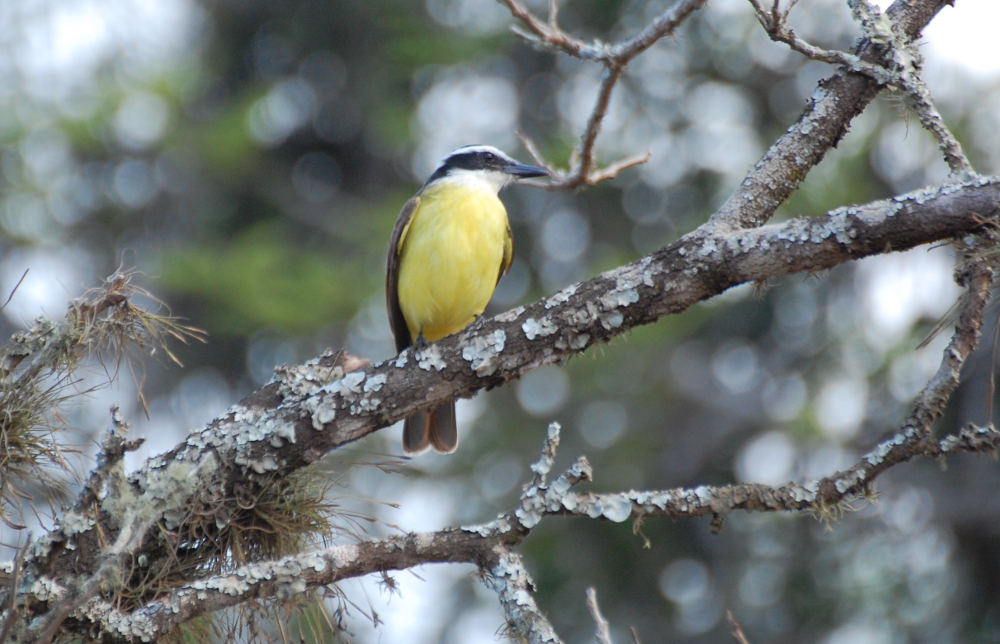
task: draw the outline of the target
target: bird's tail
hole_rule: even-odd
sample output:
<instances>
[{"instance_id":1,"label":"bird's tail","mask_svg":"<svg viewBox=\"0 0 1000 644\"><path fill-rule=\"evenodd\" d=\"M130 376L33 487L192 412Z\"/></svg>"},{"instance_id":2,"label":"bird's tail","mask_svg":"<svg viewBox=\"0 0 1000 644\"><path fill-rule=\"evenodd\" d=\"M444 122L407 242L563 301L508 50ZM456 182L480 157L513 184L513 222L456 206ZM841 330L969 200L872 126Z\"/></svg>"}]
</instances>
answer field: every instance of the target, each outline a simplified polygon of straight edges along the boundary
<instances>
[{"instance_id":1,"label":"bird's tail","mask_svg":"<svg viewBox=\"0 0 1000 644\"><path fill-rule=\"evenodd\" d=\"M408 454L420 453L430 446L436 451L442 453L452 453L457 449L458 439L454 400L439 406L427 412L419 412L404 420L403 444L404 452Z\"/></svg>"}]
</instances>

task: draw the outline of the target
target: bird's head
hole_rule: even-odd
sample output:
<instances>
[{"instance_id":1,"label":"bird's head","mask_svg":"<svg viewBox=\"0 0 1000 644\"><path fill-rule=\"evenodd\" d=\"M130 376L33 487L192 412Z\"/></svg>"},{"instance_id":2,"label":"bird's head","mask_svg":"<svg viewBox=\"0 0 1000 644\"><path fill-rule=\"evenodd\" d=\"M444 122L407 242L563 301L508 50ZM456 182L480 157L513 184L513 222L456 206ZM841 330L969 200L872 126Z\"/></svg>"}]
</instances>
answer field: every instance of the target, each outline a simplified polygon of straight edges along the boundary
<instances>
[{"instance_id":1,"label":"bird's head","mask_svg":"<svg viewBox=\"0 0 1000 644\"><path fill-rule=\"evenodd\" d=\"M467 145L454 150L442 160L424 186L443 180L484 182L494 188L497 192L507 184L522 178L545 176L549 174L545 169L527 164L520 163L495 147L484 145Z\"/></svg>"}]
</instances>

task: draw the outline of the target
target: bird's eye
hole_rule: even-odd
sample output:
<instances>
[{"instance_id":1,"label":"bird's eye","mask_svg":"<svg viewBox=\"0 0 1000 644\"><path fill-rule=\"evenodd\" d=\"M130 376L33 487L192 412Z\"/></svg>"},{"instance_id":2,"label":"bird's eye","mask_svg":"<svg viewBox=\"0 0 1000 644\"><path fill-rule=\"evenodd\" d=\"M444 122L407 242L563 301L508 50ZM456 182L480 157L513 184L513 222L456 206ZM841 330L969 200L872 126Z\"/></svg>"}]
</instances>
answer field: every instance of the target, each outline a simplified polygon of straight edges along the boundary
<instances>
[{"instance_id":1,"label":"bird's eye","mask_svg":"<svg viewBox=\"0 0 1000 644\"><path fill-rule=\"evenodd\" d=\"M491 152L485 152L483 155L484 160L491 162L498 160L495 154Z\"/></svg>"}]
</instances>

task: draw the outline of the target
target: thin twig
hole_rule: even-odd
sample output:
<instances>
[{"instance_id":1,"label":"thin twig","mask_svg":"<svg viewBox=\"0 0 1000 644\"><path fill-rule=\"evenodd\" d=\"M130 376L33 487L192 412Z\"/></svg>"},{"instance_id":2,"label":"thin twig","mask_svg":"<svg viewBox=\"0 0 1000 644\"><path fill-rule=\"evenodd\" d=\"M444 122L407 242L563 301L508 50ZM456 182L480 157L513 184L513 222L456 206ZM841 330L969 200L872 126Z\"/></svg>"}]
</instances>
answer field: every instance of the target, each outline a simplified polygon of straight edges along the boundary
<instances>
[{"instance_id":1,"label":"thin twig","mask_svg":"<svg viewBox=\"0 0 1000 644\"><path fill-rule=\"evenodd\" d=\"M146 521L139 521L137 516L129 515L122 523L122 527L114 543L100 554L101 563L93 574L79 581L74 588L48 609L44 619L28 628L28 638L32 641L49 642L53 640L67 617L74 611L88 601L98 595L107 584L117 584L117 578L121 576L125 559L137 548L153 521L153 516L147 516Z\"/></svg>"},{"instance_id":2,"label":"thin twig","mask_svg":"<svg viewBox=\"0 0 1000 644\"><path fill-rule=\"evenodd\" d=\"M18 551L13 561L13 564L5 609L6 617L0 635L0 642L7 642L10 633L18 617L19 607L17 603L18 593L23 562L31 542L31 534L29 533L23 546Z\"/></svg>"},{"instance_id":3,"label":"thin twig","mask_svg":"<svg viewBox=\"0 0 1000 644\"><path fill-rule=\"evenodd\" d=\"M936 107L929 89L914 63L905 69L902 75L907 104L917 116L922 126L936 138L939 148L953 176L963 177L974 173L974 169L958 140L947 126ZM915 56L916 49L912 48Z\"/></svg>"},{"instance_id":4,"label":"thin twig","mask_svg":"<svg viewBox=\"0 0 1000 644\"><path fill-rule=\"evenodd\" d=\"M850 5L856 19L869 39L884 45L891 62L885 65L874 64L863 60L857 55L842 51L825 49L811 44L797 35L786 22L791 6L782 11L777 0L767 10L760 0L749 0L759 22L773 41L786 43L791 49L813 60L839 65L866 75L879 84L898 89L905 94L908 106L917 116L922 126L935 137L952 174L956 176L964 176L973 173L973 168L957 139L945 124L934 104L930 91L920 73L921 58L918 50L895 33L885 21L879 20L879 9L863 0L851 0Z\"/></svg>"},{"instance_id":5,"label":"thin twig","mask_svg":"<svg viewBox=\"0 0 1000 644\"><path fill-rule=\"evenodd\" d=\"M612 94L628 63L659 40L673 33L688 16L705 4L707 0L680 0L653 20L637 34L614 45L597 41L587 43L563 31L557 23L558 9L556 1L550 0L548 21L542 20L517 0L498 0L510 10L511 14L527 27L527 31L514 28L515 33L532 42L549 47L578 58L600 62L605 68L592 109L580 138L580 143L572 150L568 171L559 171L543 159L534 145L525 144L535 161L550 171L552 179L549 183L534 184L552 190L589 186L616 177L622 170L647 161L651 154L636 155L598 169L594 154L595 144L610 105Z\"/></svg>"},{"instance_id":6,"label":"thin twig","mask_svg":"<svg viewBox=\"0 0 1000 644\"><path fill-rule=\"evenodd\" d=\"M750 644L744 633L741 626L734 616L731 610L727 610L726 613L727 622L729 623L733 639L739 644Z\"/></svg>"},{"instance_id":7,"label":"thin twig","mask_svg":"<svg viewBox=\"0 0 1000 644\"><path fill-rule=\"evenodd\" d=\"M9 304L17 290L23 282L29 272L30 268L26 268L17 282L10 292L7 298L1 306L0 304L0 309L4 308Z\"/></svg>"},{"instance_id":8,"label":"thin twig","mask_svg":"<svg viewBox=\"0 0 1000 644\"><path fill-rule=\"evenodd\" d=\"M854 71L865 74L877 82L884 85L891 84L899 77L882 66L865 61L856 55L844 51L825 49L814 45L799 37L787 23L787 18L791 7L781 11L776 0L768 11L760 0L749 0L758 21L772 40L786 44L793 50L813 60L844 66Z\"/></svg>"},{"instance_id":9,"label":"thin twig","mask_svg":"<svg viewBox=\"0 0 1000 644\"><path fill-rule=\"evenodd\" d=\"M528 28L529 32L525 32L515 27L511 29L521 37L531 42L556 48L572 56L584 59L601 60L606 56L606 51L596 43L590 44L584 42L563 31L557 24L557 8L552 7L556 2L549 2L549 20L544 22L517 0L498 0L508 8L512 15L523 23Z\"/></svg>"},{"instance_id":10,"label":"thin twig","mask_svg":"<svg viewBox=\"0 0 1000 644\"><path fill-rule=\"evenodd\" d=\"M498 546L495 551L498 559L487 571L487 582L497 594L509 628L520 640L558 644L562 642L551 623L537 605L534 598L534 584L520 556L506 547Z\"/></svg>"},{"instance_id":11,"label":"thin twig","mask_svg":"<svg viewBox=\"0 0 1000 644\"><path fill-rule=\"evenodd\" d=\"M538 461L532 464L530 468L533 473L532 480L524 487L525 491L543 486L546 482L547 476L554 464L556 453L560 440L560 426L558 422L554 422L549 424L541 453Z\"/></svg>"},{"instance_id":12,"label":"thin twig","mask_svg":"<svg viewBox=\"0 0 1000 644\"><path fill-rule=\"evenodd\" d=\"M590 177L591 185L616 177L623 170L634 166L646 163L651 157L651 152L647 152L622 159L608 165L601 169L597 170L591 172Z\"/></svg>"},{"instance_id":13,"label":"thin twig","mask_svg":"<svg viewBox=\"0 0 1000 644\"><path fill-rule=\"evenodd\" d=\"M586 590L586 605L595 624L595 639L598 644L614 644L610 632L610 626L608 622L602 615L598 604L596 591L594 587L588 587Z\"/></svg>"},{"instance_id":14,"label":"thin twig","mask_svg":"<svg viewBox=\"0 0 1000 644\"><path fill-rule=\"evenodd\" d=\"M670 35L694 12L706 4L707 0L681 0L655 18L636 35L612 47L611 54L615 59L624 64L665 36Z\"/></svg>"},{"instance_id":15,"label":"thin twig","mask_svg":"<svg viewBox=\"0 0 1000 644\"><path fill-rule=\"evenodd\" d=\"M958 432L935 442L926 440L916 430L905 428L880 443L862 457L850 468L813 481L775 486L751 483L729 485L603 493L576 492L554 483L536 498L532 513L525 513L524 505L513 513L524 528L531 529L546 515L596 518L617 522L649 517L677 517L724 516L735 511L760 512L810 512L824 518L836 514L844 503L864 494L880 474L895 465L919 458L935 458L961 452L993 454L1000 448L1000 431L990 425L979 427L969 425Z\"/></svg>"},{"instance_id":16,"label":"thin twig","mask_svg":"<svg viewBox=\"0 0 1000 644\"><path fill-rule=\"evenodd\" d=\"M853 119L861 113L883 86L868 75L838 72L820 82L802 114L769 148L740 183L739 187L711 217L710 225L719 229L750 228L760 226L773 216L778 207L798 188L809 172L844 135ZM910 2L896 2L887 11L887 17L892 20L904 42L912 41L945 4L934 0L915 0ZM853 52L862 60L871 63L885 62L885 45L866 37Z\"/></svg>"},{"instance_id":17,"label":"thin twig","mask_svg":"<svg viewBox=\"0 0 1000 644\"><path fill-rule=\"evenodd\" d=\"M952 337L945 349L938 370L917 397L904 428L912 427L924 436L928 435L932 424L941 414L951 394L959 383L960 371L968 357L978 344L986 308L995 277L994 268L986 263L990 255L984 255L969 262L959 274L967 290L960 298L959 314Z\"/></svg>"},{"instance_id":18,"label":"thin twig","mask_svg":"<svg viewBox=\"0 0 1000 644\"><path fill-rule=\"evenodd\" d=\"M871 40L885 45L891 58L896 78L895 85L905 93L909 108L916 113L922 126L934 136L952 174L959 177L972 174L974 170L957 139L945 124L934 104L932 96L921 74L922 59L919 50L911 43L907 43L893 27L892 21L882 19L878 7L865 0L847 0L855 18L861 25L866 36Z\"/></svg>"},{"instance_id":19,"label":"thin twig","mask_svg":"<svg viewBox=\"0 0 1000 644\"><path fill-rule=\"evenodd\" d=\"M609 107L612 93L624 70L624 63L609 63L603 75L595 102L581 138L580 146L574 151L577 158L573 164L577 168L575 173L582 181L589 177L591 169L594 163L593 150L603 122Z\"/></svg>"}]
</instances>

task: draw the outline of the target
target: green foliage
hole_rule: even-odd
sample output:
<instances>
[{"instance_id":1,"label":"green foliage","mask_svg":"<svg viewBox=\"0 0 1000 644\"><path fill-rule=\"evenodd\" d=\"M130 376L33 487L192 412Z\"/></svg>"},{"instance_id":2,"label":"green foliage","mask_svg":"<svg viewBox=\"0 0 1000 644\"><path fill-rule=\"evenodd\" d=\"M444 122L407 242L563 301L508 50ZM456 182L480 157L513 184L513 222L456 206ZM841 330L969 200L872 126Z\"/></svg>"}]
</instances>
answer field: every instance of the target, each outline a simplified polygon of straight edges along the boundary
<instances>
[{"instance_id":1,"label":"green foliage","mask_svg":"<svg viewBox=\"0 0 1000 644\"><path fill-rule=\"evenodd\" d=\"M262 98L266 91L266 87L251 87L246 93L229 104L207 124L188 134L189 138L194 141L204 165L219 175L220 180L241 178L252 173L255 165L261 162L261 152L250 137L247 127L249 112L254 103Z\"/></svg>"},{"instance_id":2,"label":"green foliage","mask_svg":"<svg viewBox=\"0 0 1000 644\"><path fill-rule=\"evenodd\" d=\"M274 223L261 223L237 236L229 242L216 241L201 247L169 252L161 260L163 282L173 291L203 301L214 334L248 334L261 327L273 327L292 334L319 330L352 314L357 306L359 294L378 287L382 277L359 275L355 266L341 262L329 255L280 243L281 234Z\"/></svg>"},{"instance_id":3,"label":"green foliage","mask_svg":"<svg viewBox=\"0 0 1000 644\"><path fill-rule=\"evenodd\" d=\"M510 45L509 37L500 34L477 38L449 35L442 41L443 33L432 31L422 30L401 33L393 39L390 46L385 53L392 63L406 66L439 65L452 65L465 63L485 55L500 53Z\"/></svg>"}]
</instances>

